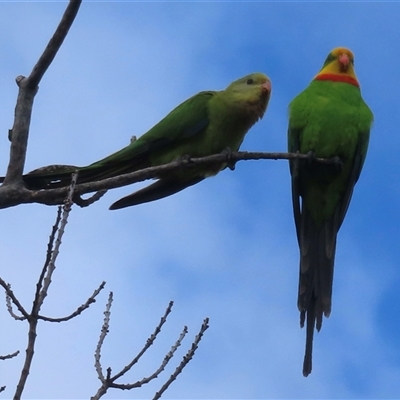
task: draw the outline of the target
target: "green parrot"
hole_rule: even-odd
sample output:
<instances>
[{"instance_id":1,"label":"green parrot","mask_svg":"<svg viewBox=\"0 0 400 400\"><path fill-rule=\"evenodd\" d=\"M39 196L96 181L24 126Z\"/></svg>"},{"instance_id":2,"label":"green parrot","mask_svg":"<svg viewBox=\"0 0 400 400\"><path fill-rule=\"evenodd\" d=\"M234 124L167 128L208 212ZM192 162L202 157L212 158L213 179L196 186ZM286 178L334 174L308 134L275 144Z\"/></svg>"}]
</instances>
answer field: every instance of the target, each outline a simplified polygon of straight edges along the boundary
<instances>
[{"instance_id":1,"label":"green parrot","mask_svg":"<svg viewBox=\"0 0 400 400\"><path fill-rule=\"evenodd\" d=\"M308 376L312 369L312 345L315 325L318 332L321 328L323 316L329 317L331 310L331 301L336 238L348 208L354 187L359 177L365 160L373 118L373 114L362 98L359 85L354 70L354 57L351 51L345 48L335 48L327 57L322 68L306 89L293 99L289 106L288 147L289 152L309 154L309 160L291 160L290 165L293 209L300 254L300 271L298 295L298 306L300 313L300 324L303 328L306 319L306 344L302 375ZM315 161L314 156L333 160L332 164L322 164Z\"/></svg>"},{"instance_id":2,"label":"green parrot","mask_svg":"<svg viewBox=\"0 0 400 400\"><path fill-rule=\"evenodd\" d=\"M223 91L202 91L182 103L151 129L126 147L107 157L84 167L67 166L53 169L46 167L31 172L23 176L26 186L31 189L45 189L66 186L70 184L72 172L79 171L77 183L91 182L132 172L148 167L161 165L186 156L199 157L215 154L225 150L237 151L249 129L264 115L271 95L271 83L268 77L261 73L252 73L233 82ZM118 209L156 200L174 194L211 176L226 168L227 163L217 165L200 166L190 169L184 169L163 175L154 183L113 203L109 209Z\"/></svg>"}]
</instances>

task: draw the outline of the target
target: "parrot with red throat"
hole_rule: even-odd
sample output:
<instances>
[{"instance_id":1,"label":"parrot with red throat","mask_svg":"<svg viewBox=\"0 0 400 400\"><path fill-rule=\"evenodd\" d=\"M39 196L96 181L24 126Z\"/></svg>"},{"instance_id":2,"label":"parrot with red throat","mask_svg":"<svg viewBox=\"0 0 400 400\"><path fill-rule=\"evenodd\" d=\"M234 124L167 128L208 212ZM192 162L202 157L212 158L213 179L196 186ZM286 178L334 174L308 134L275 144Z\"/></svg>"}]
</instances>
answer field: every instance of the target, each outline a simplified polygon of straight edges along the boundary
<instances>
[{"instance_id":1,"label":"parrot with red throat","mask_svg":"<svg viewBox=\"0 0 400 400\"><path fill-rule=\"evenodd\" d=\"M302 375L308 376L312 369L312 348L314 329L321 330L323 316L329 317L331 310L331 303L336 239L349 205L355 184L358 180L365 160L373 118L373 114L361 96L360 86L355 74L353 53L346 48L340 47L332 50L327 57L321 69L306 89L293 99L289 105L288 152L310 154L307 159L290 160L293 211L300 254L300 266L298 296L298 304L301 328L306 323L306 344ZM316 158L333 159L331 164L317 163Z\"/></svg>"},{"instance_id":2,"label":"parrot with red throat","mask_svg":"<svg viewBox=\"0 0 400 400\"><path fill-rule=\"evenodd\" d=\"M163 119L147 132L124 148L103 159L84 167L66 166L51 166L37 169L23 176L26 186L31 189L47 189L68 186L71 181L71 173L78 171L77 184L96 181L136 171L144 168L161 165L188 156L192 158L206 156L227 151L237 151L250 128L264 115L271 95L271 80L262 73L252 73L233 82L223 91L203 91L185 101L174 109ZM112 204L110 209L117 209L152 201L171 195L216 174L228 166L226 162L221 164L204 165L176 171L160 176L156 182Z\"/></svg>"}]
</instances>

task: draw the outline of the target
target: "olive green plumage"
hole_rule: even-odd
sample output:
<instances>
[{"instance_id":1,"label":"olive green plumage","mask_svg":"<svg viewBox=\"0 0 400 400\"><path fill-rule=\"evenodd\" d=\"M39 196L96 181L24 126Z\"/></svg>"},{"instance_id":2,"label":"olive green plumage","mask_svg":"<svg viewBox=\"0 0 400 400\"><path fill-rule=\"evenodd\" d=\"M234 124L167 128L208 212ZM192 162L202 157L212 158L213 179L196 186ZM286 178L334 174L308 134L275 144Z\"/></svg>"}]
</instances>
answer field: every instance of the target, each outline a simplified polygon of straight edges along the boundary
<instances>
[{"instance_id":1,"label":"olive green plumage","mask_svg":"<svg viewBox=\"0 0 400 400\"><path fill-rule=\"evenodd\" d=\"M178 106L146 133L121 150L107 157L85 167L57 167L51 172L43 172L43 168L24 175L24 181L30 189L54 188L69 185L72 171L79 170L78 183L93 182L146 168L167 163L185 156L200 157L222 152L226 149L237 151L249 129L262 117L267 107L271 91L271 82L263 73L253 73L233 82L224 91L204 91L190 98ZM190 169L184 169L160 177L157 182L114 203L110 208L116 209L159 199L177 192L206 178L216 174L227 166L225 165L201 166Z\"/></svg>"},{"instance_id":2,"label":"olive green plumage","mask_svg":"<svg viewBox=\"0 0 400 400\"><path fill-rule=\"evenodd\" d=\"M327 318L331 311L331 301L336 238L348 208L354 187L359 177L366 156L373 115L361 96L359 86L345 81L345 75L354 74L352 54L348 51L350 63L344 67L339 65L341 72L327 76L338 63L338 59L347 49L340 48L333 51L329 56L320 73L303 92L293 99L289 106L288 148L290 152L310 153L310 160L290 160L290 170L292 177L292 197L296 229L300 252L300 270L298 300L298 307L301 313L301 327L307 317L306 349L303 370L305 377L312 371L312 346L314 327L320 330L324 314ZM340 161L329 165L318 163L313 160L313 156L328 159L339 157ZM334 64L327 68L327 62Z\"/></svg>"}]
</instances>

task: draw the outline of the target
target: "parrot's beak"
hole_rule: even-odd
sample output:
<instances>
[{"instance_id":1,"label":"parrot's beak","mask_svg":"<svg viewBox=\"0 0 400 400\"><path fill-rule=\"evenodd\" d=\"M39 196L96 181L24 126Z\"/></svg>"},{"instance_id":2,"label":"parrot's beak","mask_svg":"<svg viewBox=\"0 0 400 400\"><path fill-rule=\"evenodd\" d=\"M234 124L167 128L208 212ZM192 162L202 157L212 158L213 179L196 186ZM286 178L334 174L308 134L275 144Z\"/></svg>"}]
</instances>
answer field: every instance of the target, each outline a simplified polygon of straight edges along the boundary
<instances>
[{"instance_id":1,"label":"parrot's beak","mask_svg":"<svg viewBox=\"0 0 400 400\"><path fill-rule=\"evenodd\" d=\"M261 86L263 94L264 93L268 93L268 94L270 93L272 88L271 86L271 82L269 81L265 81Z\"/></svg>"},{"instance_id":2,"label":"parrot's beak","mask_svg":"<svg viewBox=\"0 0 400 400\"><path fill-rule=\"evenodd\" d=\"M348 54L344 53L338 57L338 61L340 65L340 70L341 72L345 72L347 71L349 67L350 61Z\"/></svg>"}]
</instances>

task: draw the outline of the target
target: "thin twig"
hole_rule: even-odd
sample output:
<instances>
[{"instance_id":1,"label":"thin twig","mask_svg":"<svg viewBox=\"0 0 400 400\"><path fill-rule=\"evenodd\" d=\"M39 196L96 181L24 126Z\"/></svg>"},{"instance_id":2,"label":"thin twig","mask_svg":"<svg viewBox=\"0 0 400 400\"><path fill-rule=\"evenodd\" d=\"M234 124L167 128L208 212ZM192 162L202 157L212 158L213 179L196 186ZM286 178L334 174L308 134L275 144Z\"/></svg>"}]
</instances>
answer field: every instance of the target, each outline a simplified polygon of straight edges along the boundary
<instances>
[{"instance_id":1,"label":"thin twig","mask_svg":"<svg viewBox=\"0 0 400 400\"><path fill-rule=\"evenodd\" d=\"M146 343L142 349L134 359L117 374L114 375L111 379L113 382L123 375L132 368L133 365L135 365L147 350L154 342L160 332L162 327L165 323L169 314L170 314L173 305L173 301L170 301L168 306L164 314L161 318L159 323L155 329L152 335L147 339Z\"/></svg>"},{"instance_id":2,"label":"thin twig","mask_svg":"<svg viewBox=\"0 0 400 400\"><path fill-rule=\"evenodd\" d=\"M107 190L102 190L97 192L89 198L88 199L84 199L80 196L79 195L75 195L73 199L74 203L83 208L84 207L90 206L90 205L99 200L107 193Z\"/></svg>"},{"instance_id":3,"label":"thin twig","mask_svg":"<svg viewBox=\"0 0 400 400\"><path fill-rule=\"evenodd\" d=\"M102 383L106 382L102 369L101 362L101 351L105 338L109 331L110 318L111 314L110 310L112 305L113 297L113 292L110 292L109 296L104 313L104 319L98 343L97 344L95 352L95 368L97 372L99 378Z\"/></svg>"},{"instance_id":4,"label":"thin twig","mask_svg":"<svg viewBox=\"0 0 400 400\"><path fill-rule=\"evenodd\" d=\"M57 232L58 232L60 221L61 223L62 208L63 207L59 206L57 212L56 220L52 228L52 231L49 237L49 240L47 245L47 249L45 261L40 275L38 281L36 285L36 290L33 305L33 309L36 309L38 307L35 305L39 304L42 286L43 286L43 281L47 271L49 263L50 263L53 252L54 244Z\"/></svg>"},{"instance_id":5,"label":"thin twig","mask_svg":"<svg viewBox=\"0 0 400 400\"><path fill-rule=\"evenodd\" d=\"M0 360L5 360L10 359L15 357L19 354L19 350L15 352L7 355L1 356L0 354ZM4 391L6 388L6 386L1 386L0 389L0 393Z\"/></svg>"},{"instance_id":6,"label":"thin twig","mask_svg":"<svg viewBox=\"0 0 400 400\"><path fill-rule=\"evenodd\" d=\"M112 370L109 366L106 377L104 377L100 360L101 360L101 350L106 336L109 330L110 311L112 299L112 292L110 296L106 306L105 316L101 331L100 337L95 352L95 367L98 377L102 384L95 395L91 397L91 400L98 400L105 394L110 387L115 387L114 381L119 378L131 369L139 360L145 352L154 342L172 309L173 301L170 301L168 306L164 314L161 318L159 323L152 334L147 340L145 345L135 358L118 373L111 377Z\"/></svg>"},{"instance_id":7,"label":"thin twig","mask_svg":"<svg viewBox=\"0 0 400 400\"><path fill-rule=\"evenodd\" d=\"M86 302L76 309L73 313L68 316L59 318L53 318L40 315L38 315L38 319L40 319L49 322L59 322L57 323L68 321L74 318L79 315L85 310L93 303L97 300L95 299L100 292L104 287L106 283L104 280L100 285L88 299Z\"/></svg>"},{"instance_id":8,"label":"thin twig","mask_svg":"<svg viewBox=\"0 0 400 400\"><path fill-rule=\"evenodd\" d=\"M143 378L143 379L132 384L122 384L110 383L110 388L116 388L124 390L129 390L135 388L141 387L143 385L148 383L152 380L158 377L159 375L165 368L173 356L175 352L182 342L188 331L188 329L185 325L178 339L164 358L160 366L154 373L147 377Z\"/></svg>"},{"instance_id":9,"label":"thin twig","mask_svg":"<svg viewBox=\"0 0 400 400\"><path fill-rule=\"evenodd\" d=\"M194 355L203 336L205 331L208 329L209 318L205 318L199 332L196 336L194 341L191 347L187 353L183 358L182 362L180 364L158 392L157 392L153 398L153 400L159 399L162 395L190 361Z\"/></svg>"},{"instance_id":10,"label":"thin twig","mask_svg":"<svg viewBox=\"0 0 400 400\"><path fill-rule=\"evenodd\" d=\"M74 194L74 190L78 174L72 174L72 179L71 183L69 187L69 191L68 196L64 204L62 216L56 238L54 247L47 267L45 276L43 278L43 285L41 289L38 297L37 308L37 315L46 296L51 282L52 275L56 267L55 263L58 256L63 236L65 231L65 227L68 222L68 217L71 210L72 204L72 199Z\"/></svg>"},{"instance_id":11,"label":"thin twig","mask_svg":"<svg viewBox=\"0 0 400 400\"><path fill-rule=\"evenodd\" d=\"M10 315L10 316L16 320L21 321L26 320L26 317L15 314L13 310L12 301L11 297L8 295L6 295L6 307ZM10 288L10 285L9 286Z\"/></svg>"},{"instance_id":12,"label":"thin twig","mask_svg":"<svg viewBox=\"0 0 400 400\"><path fill-rule=\"evenodd\" d=\"M28 312L27 312L14 294L9 283L8 285L1 277L0 279L0 285L5 289L6 295L6 299L7 307L9 312L13 317L12 307L11 309L11 313L8 304L12 305L11 304L7 298L11 299L25 319L27 319L29 316ZM17 319L21 318L17 316Z\"/></svg>"},{"instance_id":13,"label":"thin twig","mask_svg":"<svg viewBox=\"0 0 400 400\"><path fill-rule=\"evenodd\" d=\"M18 350L13 353L3 356L0 355L0 360L4 360L13 358L17 356L20 352L19 350Z\"/></svg>"}]
</instances>

